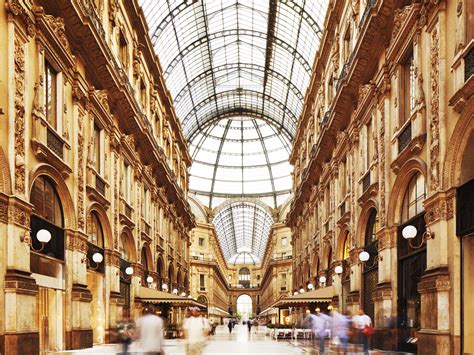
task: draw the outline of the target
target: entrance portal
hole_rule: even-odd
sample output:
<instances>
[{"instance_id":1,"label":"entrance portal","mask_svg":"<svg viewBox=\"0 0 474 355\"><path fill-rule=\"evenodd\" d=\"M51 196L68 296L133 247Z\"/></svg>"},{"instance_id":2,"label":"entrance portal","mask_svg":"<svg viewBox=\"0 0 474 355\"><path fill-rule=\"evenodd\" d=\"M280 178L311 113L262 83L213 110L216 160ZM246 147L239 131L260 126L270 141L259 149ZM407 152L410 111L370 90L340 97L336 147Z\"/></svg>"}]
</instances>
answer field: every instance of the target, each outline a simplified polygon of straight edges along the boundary
<instances>
[{"instance_id":1,"label":"entrance portal","mask_svg":"<svg viewBox=\"0 0 474 355\"><path fill-rule=\"evenodd\" d=\"M237 315L241 317L241 319L245 321L251 318L252 316L252 301L251 297L245 294L242 295L237 298Z\"/></svg>"}]
</instances>

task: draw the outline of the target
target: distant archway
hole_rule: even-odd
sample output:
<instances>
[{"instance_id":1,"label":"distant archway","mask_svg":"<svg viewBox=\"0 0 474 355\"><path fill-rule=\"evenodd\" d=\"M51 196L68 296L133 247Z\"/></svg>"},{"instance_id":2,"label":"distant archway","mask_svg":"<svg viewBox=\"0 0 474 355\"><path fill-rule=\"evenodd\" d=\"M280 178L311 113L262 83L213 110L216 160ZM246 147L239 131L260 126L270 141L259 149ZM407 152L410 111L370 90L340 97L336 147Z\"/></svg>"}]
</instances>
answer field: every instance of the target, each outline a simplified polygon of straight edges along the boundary
<instances>
[{"instance_id":1,"label":"distant archway","mask_svg":"<svg viewBox=\"0 0 474 355\"><path fill-rule=\"evenodd\" d=\"M241 316L242 320L247 320L251 318L252 316L253 309L252 308L252 300L250 296L246 294L242 294L244 295L240 295L237 299L237 315Z\"/></svg>"}]
</instances>

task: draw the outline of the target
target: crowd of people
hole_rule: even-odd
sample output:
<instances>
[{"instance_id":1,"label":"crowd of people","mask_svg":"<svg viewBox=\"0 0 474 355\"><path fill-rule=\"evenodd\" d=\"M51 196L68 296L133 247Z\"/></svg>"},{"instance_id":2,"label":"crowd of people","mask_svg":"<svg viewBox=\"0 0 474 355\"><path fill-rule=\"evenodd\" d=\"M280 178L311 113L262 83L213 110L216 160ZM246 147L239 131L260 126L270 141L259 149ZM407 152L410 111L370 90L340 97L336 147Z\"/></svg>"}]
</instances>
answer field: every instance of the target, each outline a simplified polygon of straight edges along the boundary
<instances>
[{"instance_id":1,"label":"crowd of people","mask_svg":"<svg viewBox=\"0 0 474 355\"><path fill-rule=\"evenodd\" d=\"M131 354L130 349L132 342L140 354L153 355L164 355L164 322L162 318L156 315L153 305L145 308L143 314L136 322L130 321L121 322L118 326L118 339L121 344L121 355L126 355ZM187 309L187 315L183 322L179 336L185 338L185 347L187 355L201 355L206 343L207 337L212 333L215 328L208 319L201 314L199 308L195 307Z\"/></svg>"},{"instance_id":2,"label":"crowd of people","mask_svg":"<svg viewBox=\"0 0 474 355\"><path fill-rule=\"evenodd\" d=\"M336 310L331 310L329 315L322 312L317 308L314 313L310 313L306 318L304 322L310 326L319 344L319 353L323 354L325 350L325 346L326 338L330 337L333 344L335 344L338 350L347 355L348 349L348 344L351 337L355 338L358 344L362 344L365 355L369 355L369 340L373 333L372 321L369 316L365 314L363 310L359 310L357 315L351 316L346 312L341 314Z\"/></svg>"}]
</instances>

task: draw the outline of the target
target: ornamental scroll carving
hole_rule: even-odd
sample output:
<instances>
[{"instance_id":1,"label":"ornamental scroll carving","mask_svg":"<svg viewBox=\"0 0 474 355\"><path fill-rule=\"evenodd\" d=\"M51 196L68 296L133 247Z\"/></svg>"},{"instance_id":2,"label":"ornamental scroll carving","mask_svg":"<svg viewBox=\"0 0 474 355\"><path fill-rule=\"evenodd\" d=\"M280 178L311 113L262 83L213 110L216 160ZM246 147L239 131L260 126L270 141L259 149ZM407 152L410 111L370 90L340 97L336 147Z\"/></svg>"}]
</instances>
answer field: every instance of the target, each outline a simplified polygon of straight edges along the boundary
<instances>
[{"instance_id":1,"label":"ornamental scroll carving","mask_svg":"<svg viewBox=\"0 0 474 355\"><path fill-rule=\"evenodd\" d=\"M430 179L432 192L438 190L439 186L439 156L440 152L439 141L439 94L439 28L438 30L439 23L433 29L431 34L430 55L431 72L430 73L431 101L430 139Z\"/></svg>"},{"instance_id":2,"label":"ornamental scroll carving","mask_svg":"<svg viewBox=\"0 0 474 355\"><path fill-rule=\"evenodd\" d=\"M392 44L394 40L399 32L412 7L411 5L409 6L405 6L404 8L395 10L394 17L393 27L391 37L391 42Z\"/></svg>"},{"instance_id":3,"label":"ornamental scroll carving","mask_svg":"<svg viewBox=\"0 0 474 355\"><path fill-rule=\"evenodd\" d=\"M25 71L24 42L17 36L15 36L14 45L14 70L15 92L14 104L15 106L15 146L15 191L23 195L25 192L25 141L24 137L25 121L24 93L25 87Z\"/></svg>"},{"instance_id":4,"label":"ornamental scroll carving","mask_svg":"<svg viewBox=\"0 0 474 355\"><path fill-rule=\"evenodd\" d=\"M60 17L55 17L51 15L45 15L44 17L46 21L51 28L58 40L61 44L67 53L71 53L71 51L70 46L65 33L65 27L64 20Z\"/></svg>"},{"instance_id":5,"label":"ornamental scroll carving","mask_svg":"<svg viewBox=\"0 0 474 355\"><path fill-rule=\"evenodd\" d=\"M77 199L78 209L78 226L80 230L84 230L85 221L84 210L84 140L83 130L84 116L82 113L79 113L78 120L78 195Z\"/></svg>"},{"instance_id":6,"label":"ornamental scroll carving","mask_svg":"<svg viewBox=\"0 0 474 355\"><path fill-rule=\"evenodd\" d=\"M385 114L384 103L382 100L382 104L379 106L380 116L380 120L379 141L380 145L379 150L379 165L380 187L379 185L380 193L380 222L383 227L386 223L386 213L385 208L386 204L385 187Z\"/></svg>"}]
</instances>

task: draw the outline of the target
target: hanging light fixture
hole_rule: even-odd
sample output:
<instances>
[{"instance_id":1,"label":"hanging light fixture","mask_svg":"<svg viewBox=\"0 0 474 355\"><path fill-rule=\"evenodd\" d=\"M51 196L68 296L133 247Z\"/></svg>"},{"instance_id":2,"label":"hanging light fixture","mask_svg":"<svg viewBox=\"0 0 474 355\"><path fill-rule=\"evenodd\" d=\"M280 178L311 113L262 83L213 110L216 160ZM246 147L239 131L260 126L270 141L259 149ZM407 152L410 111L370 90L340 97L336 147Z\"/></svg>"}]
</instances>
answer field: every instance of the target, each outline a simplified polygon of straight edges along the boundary
<instances>
[{"instance_id":1,"label":"hanging light fixture","mask_svg":"<svg viewBox=\"0 0 474 355\"><path fill-rule=\"evenodd\" d=\"M343 267L340 265L339 265L335 267L335 273L339 275L340 273L341 275L343 271Z\"/></svg>"},{"instance_id":2,"label":"hanging light fixture","mask_svg":"<svg viewBox=\"0 0 474 355\"><path fill-rule=\"evenodd\" d=\"M418 231L416 227L412 225L408 225L403 228L402 233L403 238L407 240L409 244L412 249L418 249L422 247L426 242L426 241L430 239L434 239L434 233L432 233L428 228L422 235L420 244L416 245L413 244L413 241L418 234Z\"/></svg>"},{"instance_id":3,"label":"hanging light fixture","mask_svg":"<svg viewBox=\"0 0 474 355\"><path fill-rule=\"evenodd\" d=\"M307 286L308 290L313 290L314 288L313 284L311 283L310 282Z\"/></svg>"},{"instance_id":4,"label":"hanging light fixture","mask_svg":"<svg viewBox=\"0 0 474 355\"><path fill-rule=\"evenodd\" d=\"M152 281L154 281L152 276L150 275L148 275L146 279L147 283L150 284L154 282Z\"/></svg>"},{"instance_id":5,"label":"hanging light fixture","mask_svg":"<svg viewBox=\"0 0 474 355\"><path fill-rule=\"evenodd\" d=\"M326 282L326 277L325 276L321 276L319 277L319 281L321 284L325 284Z\"/></svg>"}]
</instances>

